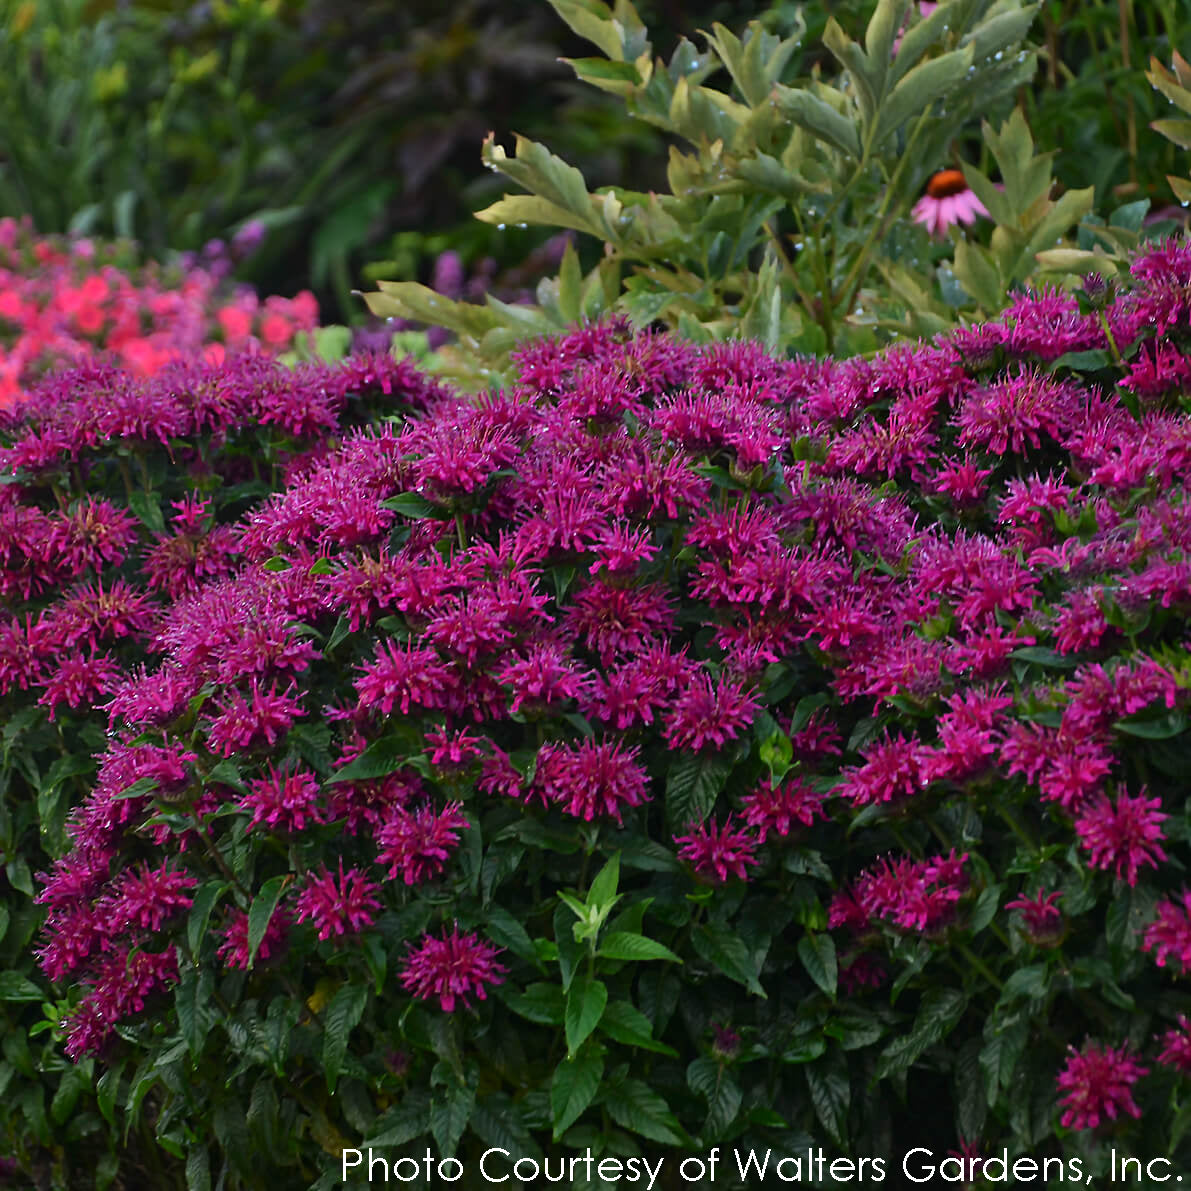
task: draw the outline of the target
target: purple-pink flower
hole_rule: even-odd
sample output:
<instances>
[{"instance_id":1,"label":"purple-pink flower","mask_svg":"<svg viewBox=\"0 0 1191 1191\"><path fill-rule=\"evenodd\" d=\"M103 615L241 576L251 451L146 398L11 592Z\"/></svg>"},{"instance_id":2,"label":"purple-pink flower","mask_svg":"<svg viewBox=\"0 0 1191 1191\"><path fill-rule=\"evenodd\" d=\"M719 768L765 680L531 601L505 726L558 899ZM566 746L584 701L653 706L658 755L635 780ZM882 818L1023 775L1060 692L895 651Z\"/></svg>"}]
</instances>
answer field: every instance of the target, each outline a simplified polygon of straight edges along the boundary
<instances>
[{"instance_id":1,"label":"purple-pink flower","mask_svg":"<svg viewBox=\"0 0 1191 1191\"><path fill-rule=\"evenodd\" d=\"M338 878L323 865L319 871L308 876L305 886L294 900L297 922L310 920L321 940L361 932L373 924L380 902L376 895L380 888L354 867L345 870L340 858Z\"/></svg>"},{"instance_id":2,"label":"purple-pink flower","mask_svg":"<svg viewBox=\"0 0 1191 1191\"><path fill-rule=\"evenodd\" d=\"M1079 1052L1070 1047L1067 1063L1056 1082L1062 1095L1059 1102L1063 1110L1061 1122L1064 1127L1080 1130L1094 1129L1107 1120L1115 1121L1123 1113L1136 1118L1141 1117L1141 1110L1132 1097L1133 1085L1149 1071L1136 1062L1129 1045L1113 1047L1089 1040Z\"/></svg>"},{"instance_id":3,"label":"purple-pink flower","mask_svg":"<svg viewBox=\"0 0 1191 1191\"><path fill-rule=\"evenodd\" d=\"M698 875L715 883L723 884L733 876L742 881L748 881L748 869L758 864L755 853L760 841L748 825L737 825L730 815L721 826L712 818L702 824L691 823L687 828L688 834L674 838L675 844L679 845L679 857L690 864Z\"/></svg>"},{"instance_id":4,"label":"purple-pink flower","mask_svg":"<svg viewBox=\"0 0 1191 1191\"><path fill-rule=\"evenodd\" d=\"M473 933L461 933L457 923L449 933L445 931L441 937L425 934L420 945L411 951L404 964L400 979L402 984L412 995L422 1000L437 999L443 1012L454 1012L457 1002L471 1008L470 996L486 1001L488 987L503 983L506 968L495 959L502 951Z\"/></svg>"},{"instance_id":5,"label":"purple-pink flower","mask_svg":"<svg viewBox=\"0 0 1191 1191\"><path fill-rule=\"evenodd\" d=\"M942 236L950 225L957 223L972 224L978 215L988 216L988 212L981 201L969 188L962 171L953 168L937 172L928 181L925 193L914 206L912 213L914 219L925 226L932 235Z\"/></svg>"}]
</instances>

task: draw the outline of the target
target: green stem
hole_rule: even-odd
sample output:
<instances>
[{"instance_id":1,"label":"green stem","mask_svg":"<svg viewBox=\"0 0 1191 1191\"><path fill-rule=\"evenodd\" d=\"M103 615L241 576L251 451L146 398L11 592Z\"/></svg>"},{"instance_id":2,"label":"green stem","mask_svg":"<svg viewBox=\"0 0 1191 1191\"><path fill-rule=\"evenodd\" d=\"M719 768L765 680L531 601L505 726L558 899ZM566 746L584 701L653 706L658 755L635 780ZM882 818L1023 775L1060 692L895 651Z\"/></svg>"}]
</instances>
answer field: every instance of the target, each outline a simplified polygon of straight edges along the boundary
<instances>
[{"instance_id":1,"label":"green stem","mask_svg":"<svg viewBox=\"0 0 1191 1191\"><path fill-rule=\"evenodd\" d=\"M904 174L911 163L916 161L914 150L920 137L933 119L928 109L921 114L900 157L896 170L886 189L881 206L872 224L872 229L838 292L840 296L846 298L843 309L845 318L851 310L867 270L870 258L877 244L889 232L886 220Z\"/></svg>"},{"instance_id":2,"label":"green stem","mask_svg":"<svg viewBox=\"0 0 1191 1191\"><path fill-rule=\"evenodd\" d=\"M1003 982L989 969L985 963L968 948L966 944L958 944L958 950L970 966L981 975L1000 993L1003 988Z\"/></svg>"}]
</instances>

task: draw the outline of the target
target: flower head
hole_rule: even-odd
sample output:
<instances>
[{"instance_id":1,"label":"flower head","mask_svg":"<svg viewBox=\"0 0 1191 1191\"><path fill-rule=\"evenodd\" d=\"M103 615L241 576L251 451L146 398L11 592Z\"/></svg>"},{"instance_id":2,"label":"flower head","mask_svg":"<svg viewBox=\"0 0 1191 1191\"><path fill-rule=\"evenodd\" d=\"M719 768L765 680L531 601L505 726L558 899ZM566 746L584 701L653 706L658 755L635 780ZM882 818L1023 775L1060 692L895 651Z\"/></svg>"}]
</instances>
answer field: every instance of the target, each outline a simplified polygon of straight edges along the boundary
<instances>
[{"instance_id":1,"label":"flower head","mask_svg":"<svg viewBox=\"0 0 1191 1191\"><path fill-rule=\"evenodd\" d=\"M977 215L988 216L988 212L978 197L969 189L962 171L954 168L936 172L928 181L925 193L914 206L912 213L914 220L924 225L932 235L942 236L949 225L959 222L972 225Z\"/></svg>"},{"instance_id":2,"label":"flower head","mask_svg":"<svg viewBox=\"0 0 1191 1191\"><path fill-rule=\"evenodd\" d=\"M419 946L410 952L401 975L401 983L413 995L422 1000L438 999L443 1012L454 1012L457 1000L470 1009L470 995L485 1001L487 986L503 983L506 968L495 960L502 950L470 933L460 933L457 923L450 933L445 932L441 938L426 934Z\"/></svg>"},{"instance_id":3,"label":"flower head","mask_svg":"<svg viewBox=\"0 0 1191 1191\"><path fill-rule=\"evenodd\" d=\"M1116 1120L1121 1111L1137 1119L1142 1113L1132 1098L1132 1086L1149 1071L1135 1062L1128 1044L1116 1048L1089 1041L1079 1053L1072 1048L1066 1066L1057 1078L1058 1089L1065 1093L1059 1100L1064 1110L1060 1123L1066 1128L1093 1129L1100 1125L1103 1119Z\"/></svg>"},{"instance_id":4,"label":"flower head","mask_svg":"<svg viewBox=\"0 0 1191 1191\"><path fill-rule=\"evenodd\" d=\"M743 881L748 879L748 867L756 865L755 852L759 841L748 826L735 826L730 816L721 827L713 819L703 824L689 824L687 835L673 839L679 847L679 856L691 864L697 874L716 883L725 884L731 875Z\"/></svg>"},{"instance_id":5,"label":"flower head","mask_svg":"<svg viewBox=\"0 0 1191 1191\"><path fill-rule=\"evenodd\" d=\"M295 901L297 922L311 920L317 931L320 940L362 931L372 924L380 904L376 896L379 886L365 877L359 870L353 867L345 872L340 858L338 879L323 865L320 872L309 877L305 887Z\"/></svg>"}]
</instances>

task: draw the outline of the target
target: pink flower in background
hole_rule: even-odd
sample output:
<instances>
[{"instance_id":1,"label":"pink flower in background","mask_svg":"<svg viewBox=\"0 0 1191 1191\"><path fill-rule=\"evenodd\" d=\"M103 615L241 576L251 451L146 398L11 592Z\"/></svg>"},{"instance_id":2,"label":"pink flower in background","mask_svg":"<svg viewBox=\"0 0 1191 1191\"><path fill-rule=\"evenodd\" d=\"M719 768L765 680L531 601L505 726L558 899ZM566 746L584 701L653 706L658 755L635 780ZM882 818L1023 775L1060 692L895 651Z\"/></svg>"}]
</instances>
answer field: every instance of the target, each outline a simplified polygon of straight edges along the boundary
<instances>
[{"instance_id":1,"label":"pink flower in background","mask_svg":"<svg viewBox=\"0 0 1191 1191\"><path fill-rule=\"evenodd\" d=\"M1141 1111L1132 1098L1132 1086L1149 1071L1132 1059L1129 1044L1116 1048L1089 1041L1079 1053L1071 1049L1067 1065L1057 1078L1058 1089L1065 1093L1059 1101L1064 1110L1061 1121L1064 1128L1093 1129L1100 1125L1103 1119L1116 1120L1121 1112L1139 1119Z\"/></svg>"},{"instance_id":2,"label":"pink flower in background","mask_svg":"<svg viewBox=\"0 0 1191 1191\"><path fill-rule=\"evenodd\" d=\"M457 1000L470 1009L469 995L486 1001L486 986L503 983L505 967L495 961L500 949L470 933L461 934L457 924L452 931L439 938L427 934L418 948L410 953L401 976L401 982L410 993L422 1000L438 999L443 1012L454 1012Z\"/></svg>"},{"instance_id":3,"label":"pink flower in background","mask_svg":"<svg viewBox=\"0 0 1191 1191\"><path fill-rule=\"evenodd\" d=\"M949 226L955 223L973 224L977 215L988 216L988 212L981 201L969 188L962 172L957 169L947 169L934 174L928 181L925 193L914 206L912 213L914 220L924 225L931 234L941 237Z\"/></svg>"}]
</instances>

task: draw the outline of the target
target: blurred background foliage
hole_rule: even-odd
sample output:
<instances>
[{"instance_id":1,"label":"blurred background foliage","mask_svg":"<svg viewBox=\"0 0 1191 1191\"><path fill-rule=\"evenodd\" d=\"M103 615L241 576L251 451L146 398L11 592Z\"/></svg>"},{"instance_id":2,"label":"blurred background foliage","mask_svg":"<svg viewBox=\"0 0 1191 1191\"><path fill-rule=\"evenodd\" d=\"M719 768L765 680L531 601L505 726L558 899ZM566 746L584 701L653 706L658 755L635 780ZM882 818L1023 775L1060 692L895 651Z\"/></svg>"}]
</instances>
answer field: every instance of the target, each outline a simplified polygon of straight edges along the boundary
<instances>
[{"instance_id":1,"label":"blurred background foliage","mask_svg":"<svg viewBox=\"0 0 1191 1191\"><path fill-rule=\"evenodd\" d=\"M545 233L488 227L469 216L499 198L503 182L480 165L480 143L488 130L546 141L557 155L580 164L592 187L630 183L641 191L665 185L665 134L627 117L616 99L580 83L560 59L590 52L545 3L304 0L0 0L0 214L31 213L39 230L134 236L151 257L229 239L248 221L262 220L270 234L241 269L243 278L273 293L314 287L328 318L360 320L364 306L350 295L363 278L431 280L435 258L448 247L487 279L519 266L543 243ZM1144 78L1149 59L1191 55L1191 0L1045 0L1031 37L1042 49L1035 81L1021 95L1037 143L1058 150L1054 173L1061 188L1096 187L1096 209L1146 197L1156 211L1173 201L1165 177L1180 170L1178 148L1147 129L1170 105ZM661 56L718 20L738 30L754 17L780 33L800 8L792 3L654 1L638 6ZM807 47L818 47L829 15L848 28L862 28L874 0L828 0L801 6ZM975 126L959 156L984 154ZM805 55L790 67L805 75L817 65Z\"/></svg>"}]
</instances>

